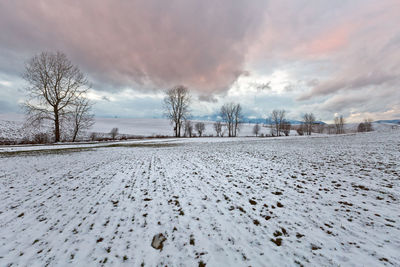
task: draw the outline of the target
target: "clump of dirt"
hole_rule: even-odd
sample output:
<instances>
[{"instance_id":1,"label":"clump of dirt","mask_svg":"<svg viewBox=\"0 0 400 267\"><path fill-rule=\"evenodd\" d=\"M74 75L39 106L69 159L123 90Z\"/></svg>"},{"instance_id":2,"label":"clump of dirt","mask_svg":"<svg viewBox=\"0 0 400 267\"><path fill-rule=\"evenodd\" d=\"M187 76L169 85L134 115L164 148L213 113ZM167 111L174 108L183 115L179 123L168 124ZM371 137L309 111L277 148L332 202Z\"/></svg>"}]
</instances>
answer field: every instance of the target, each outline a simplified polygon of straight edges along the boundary
<instances>
[{"instance_id":1,"label":"clump of dirt","mask_svg":"<svg viewBox=\"0 0 400 267\"><path fill-rule=\"evenodd\" d=\"M192 234L190 237L190 242L189 240L190 245L193 245L194 247L195 243L195 240Z\"/></svg>"},{"instance_id":2,"label":"clump of dirt","mask_svg":"<svg viewBox=\"0 0 400 267\"><path fill-rule=\"evenodd\" d=\"M278 246L281 246L282 242L282 238L278 238L274 239L272 239L270 240Z\"/></svg>"},{"instance_id":3,"label":"clump of dirt","mask_svg":"<svg viewBox=\"0 0 400 267\"><path fill-rule=\"evenodd\" d=\"M257 202L251 199L249 199L249 203L252 205L256 205L257 203Z\"/></svg>"},{"instance_id":4,"label":"clump of dirt","mask_svg":"<svg viewBox=\"0 0 400 267\"><path fill-rule=\"evenodd\" d=\"M246 213L246 212L241 206L237 206L237 210L238 208L241 212Z\"/></svg>"},{"instance_id":5,"label":"clump of dirt","mask_svg":"<svg viewBox=\"0 0 400 267\"><path fill-rule=\"evenodd\" d=\"M273 234L275 237L282 236L282 233L278 230L276 230Z\"/></svg>"},{"instance_id":6,"label":"clump of dirt","mask_svg":"<svg viewBox=\"0 0 400 267\"><path fill-rule=\"evenodd\" d=\"M311 244L311 249L314 250L318 250L322 248L314 244Z\"/></svg>"},{"instance_id":7,"label":"clump of dirt","mask_svg":"<svg viewBox=\"0 0 400 267\"><path fill-rule=\"evenodd\" d=\"M303 237L304 237L304 235L300 233L296 233L296 237L299 239Z\"/></svg>"}]
</instances>

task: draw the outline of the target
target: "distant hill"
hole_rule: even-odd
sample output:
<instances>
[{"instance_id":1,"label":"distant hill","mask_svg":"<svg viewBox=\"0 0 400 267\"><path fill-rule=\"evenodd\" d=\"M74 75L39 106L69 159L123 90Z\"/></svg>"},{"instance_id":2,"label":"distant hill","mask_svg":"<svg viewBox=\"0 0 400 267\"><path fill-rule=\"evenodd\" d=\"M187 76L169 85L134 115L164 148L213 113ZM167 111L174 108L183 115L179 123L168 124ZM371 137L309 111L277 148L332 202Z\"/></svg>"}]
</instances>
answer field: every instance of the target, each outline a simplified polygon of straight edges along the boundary
<instances>
[{"instance_id":1,"label":"distant hill","mask_svg":"<svg viewBox=\"0 0 400 267\"><path fill-rule=\"evenodd\" d=\"M397 119L393 120L382 120L374 121L374 123L385 123L396 124L400 124L400 119Z\"/></svg>"}]
</instances>

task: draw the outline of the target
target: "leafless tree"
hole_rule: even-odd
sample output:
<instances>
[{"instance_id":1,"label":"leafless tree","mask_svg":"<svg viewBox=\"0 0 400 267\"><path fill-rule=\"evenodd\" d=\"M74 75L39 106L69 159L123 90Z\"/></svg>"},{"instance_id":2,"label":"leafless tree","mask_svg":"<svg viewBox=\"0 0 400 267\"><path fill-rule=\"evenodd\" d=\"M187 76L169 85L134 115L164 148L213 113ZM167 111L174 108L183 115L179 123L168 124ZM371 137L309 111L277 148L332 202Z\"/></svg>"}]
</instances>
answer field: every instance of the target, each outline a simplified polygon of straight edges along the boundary
<instances>
[{"instance_id":1,"label":"leafless tree","mask_svg":"<svg viewBox=\"0 0 400 267\"><path fill-rule=\"evenodd\" d=\"M242 122L243 116L242 112L242 108L240 104L236 104L234 107L234 136L237 136L239 132L240 128L240 123Z\"/></svg>"},{"instance_id":2,"label":"leafless tree","mask_svg":"<svg viewBox=\"0 0 400 267\"><path fill-rule=\"evenodd\" d=\"M341 134L345 133L344 128L345 120L342 115L338 117L333 118L335 119L334 120L336 130L336 134Z\"/></svg>"},{"instance_id":3,"label":"leafless tree","mask_svg":"<svg viewBox=\"0 0 400 267\"><path fill-rule=\"evenodd\" d=\"M280 136L282 130L282 126L285 119L286 111L284 110L273 110L270 116L271 123L275 126L274 129L274 133L272 133L273 135Z\"/></svg>"},{"instance_id":4,"label":"leafless tree","mask_svg":"<svg viewBox=\"0 0 400 267\"><path fill-rule=\"evenodd\" d=\"M205 130L205 124L202 122L197 122L195 125L195 130L198 132L199 136L200 138Z\"/></svg>"},{"instance_id":5,"label":"leafless tree","mask_svg":"<svg viewBox=\"0 0 400 267\"><path fill-rule=\"evenodd\" d=\"M242 109L240 104L228 103L229 104L224 104L221 108L221 116L223 121L225 122L228 129L228 137L237 136L242 118Z\"/></svg>"},{"instance_id":6,"label":"leafless tree","mask_svg":"<svg viewBox=\"0 0 400 267\"><path fill-rule=\"evenodd\" d=\"M213 126L214 126L214 129L218 138L220 135L222 138L222 126L223 126L221 122L220 121L216 121L218 122L215 122Z\"/></svg>"},{"instance_id":7,"label":"leafless tree","mask_svg":"<svg viewBox=\"0 0 400 267\"><path fill-rule=\"evenodd\" d=\"M117 128L113 128L110 132L111 137L114 141L117 135L118 135L119 129Z\"/></svg>"},{"instance_id":8,"label":"leafless tree","mask_svg":"<svg viewBox=\"0 0 400 267\"><path fill-rule=\"evenodd\" d=\"M230 104L224 104L221 108L221 115L222 119L225 123L227 127L228 131L228 135L229 137L233 136L233 120L234 104L232 103L228 103Z\"/></svg>"},{"instance_id":9,"label":"leafless tree","mask_svg":"<svg viewBox=\"0 0 400 267\"><path fill-rule=\"evenodd\" d=\"M364 122L360 123L358 126L357 131L360 132L368 132L373 131L372 124L372 119L368 119L370 118L366 119L365 118Z\"/></svg>"},{"instance_id":10,"label":"leafless tree","mask_svg":"<svg viewBox=\"0 0 400 267\"><path fill-rule=\"evenodd\" d=\"M189 120L185 120L184 123L184 135L187 137L192 137L193 133L193 125L191 121Z\"/></svg>"},{"instance_id":11,"label":"leafless tree","mask_svg":"<svg viewBox=\"0 0 400 267\"><path fill-rule=\"evenodd\" d=\"M258 136L261 129L259 124L258 123L254 125L253 128L253 134L255 134L257 138L257 136Z\"/></svg>"},{"instance_id":12,"label":"leafless tree","mask_svg":"<svg viewBox=\"0 0 400 267\"><path fill-rule=\"evenodd\" d=\"M68 117L69 117L73 125L72 142L75 142L76 139L79 134L83 131L88 129L93 126L94 122L94 116L91 112L91 108L92 104L87 99L83 98L82 98L74 104L74 108L71 112Z\"/></svg>"},{"instance_id":13,"label":"leafless tree","mask_svg":"<svg viewBox=\"0 0 400 267\"><path fill-rule=\"evenodd\" d=\"M357 128L357 131L360 132L366 132L366 127L364 123L360 123Z\"/></svg>"},{"instance_id":14,"label":"leafless tree","mask_svg":"<svg viewBox=\"0 0 400 267\"><path fill-rule=\"evenodd\" d=\"M364 120L365 130L367 132L373 131L372 123L372 119L368 118Z\"/></svg>"},{"instance_id":15,"label":"leafless tree","mask_svg":"<svg viewBox=\"0 0 400 267\"><path fill-rule=\"evenodd\" d=\"M289 136L291 128L291 123L289 121L285 120L284 121L282 125L282 130L285 135L285 136Z\"/></svg>"},{"instance_id":16,"label":"leafless tree","mask_svg":"<svg viewBox=\"0 0 400 267\"><path fill-rule=\"evenodd\" d=\"M43 52L35 56L28 61L25 67L23 77L28 83L27 91L29 95L28 99L23 105L28 116L28 120L34 123L40 123L44 120L50 120L54 122L54 142L60 142L60 122L63 116L69 113L79 99L86 95L88 88L88 82L85 76L77 66L73 65L66 55L60 52L52 53Z\"/></svg>"},{"instance_id":17,"label":"leafless tree","mask_svg":"<svg viewBox=\"0 0 400 267\"><path fill-rule=\"evenodd\" d=\"M315 117L313 113L305 113L303 117L303 122L304 130L307 135L311 135L312 133L313 126L315 122Z\"/></svg>"},{"instance_id":18,"label":"leafless tree","mask_svg":"<svg viewBox=\"0 0 400 267\"><path fill-rule=\"evenodd\" d=\"M174 127L175 137L181 137L181 131L184 121L188 119L190 115L190 111L189 108L191 100L190 94L188 88L184 86L176 86L166 91L166 95L164 99L164 106L165 116L170 120Z\"/></svg>"}]
</instances>

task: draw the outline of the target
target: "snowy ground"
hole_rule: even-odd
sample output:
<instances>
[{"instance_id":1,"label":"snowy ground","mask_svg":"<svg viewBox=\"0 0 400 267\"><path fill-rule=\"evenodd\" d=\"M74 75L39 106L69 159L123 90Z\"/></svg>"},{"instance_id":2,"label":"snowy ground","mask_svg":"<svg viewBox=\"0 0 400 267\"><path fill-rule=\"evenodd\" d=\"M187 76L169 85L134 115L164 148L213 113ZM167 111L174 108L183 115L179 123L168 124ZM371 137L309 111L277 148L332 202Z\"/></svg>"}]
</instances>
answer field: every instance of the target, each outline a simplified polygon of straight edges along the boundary
<instances>
[{"instance_id":1,"label":"snowy ground","mask_svg":"<svg viewBox=\"0 0 400 267\"><path fill-rule=\"evenodd\" d=\"M400 130L384 133L370 133L344 136L280 138L199 139L119 144L115 146L52 150L0 152L0 266L17 265L27 266L60 265L86 266L111 265L137 266L143 263L147 266L163 265L174 266L194 266L204 262L208 266L276 266L289 265L324 266L328 265L359 266L400 265ZM151 247L152 237L160 232L167 238L161 251Z\"/></svg>"}]
</instances>

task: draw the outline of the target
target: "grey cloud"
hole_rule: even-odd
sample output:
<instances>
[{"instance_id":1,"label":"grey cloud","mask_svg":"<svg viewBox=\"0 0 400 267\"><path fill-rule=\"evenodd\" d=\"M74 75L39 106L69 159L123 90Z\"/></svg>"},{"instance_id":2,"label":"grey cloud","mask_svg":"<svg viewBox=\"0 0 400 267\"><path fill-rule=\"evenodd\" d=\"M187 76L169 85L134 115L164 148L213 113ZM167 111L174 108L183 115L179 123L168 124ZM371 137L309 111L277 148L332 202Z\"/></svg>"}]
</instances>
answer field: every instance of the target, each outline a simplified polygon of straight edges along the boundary
<instances>
[{"instance_id":1,"label":"grey cloud","mask_svg":"<svg viewBox=\"0 0 400 267\"><path fill-rule=\"evenodd\" d=\"M23 0L19 1L1 1L0 6L0 54L5 55L10 48L17 53L22 52L29 55L45 50L62 50L95 80L94 84L101 85L102 90L115 90L122 87L130 86L138 89L163 88L183 83L204 94L226 91L240 74L247 74L244 69L245 57L248 45L263 18L266 3L260 0L248 1L192 1L182 0L160 1L115 1L99 0L69 1L52 1L48 0L34 1ZM20 69L21 57L12 57L9 61ZM9 63L1 62L0 71L10 71Z\"/></svg>"}]
</instances>

